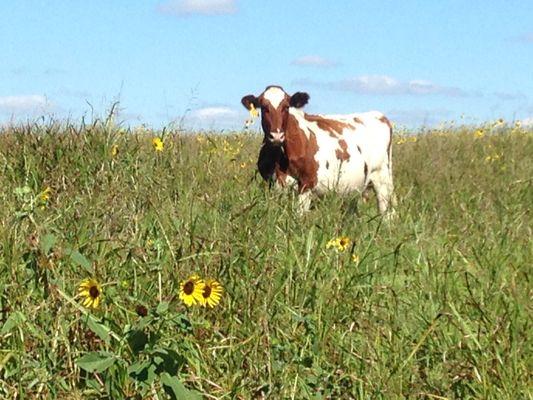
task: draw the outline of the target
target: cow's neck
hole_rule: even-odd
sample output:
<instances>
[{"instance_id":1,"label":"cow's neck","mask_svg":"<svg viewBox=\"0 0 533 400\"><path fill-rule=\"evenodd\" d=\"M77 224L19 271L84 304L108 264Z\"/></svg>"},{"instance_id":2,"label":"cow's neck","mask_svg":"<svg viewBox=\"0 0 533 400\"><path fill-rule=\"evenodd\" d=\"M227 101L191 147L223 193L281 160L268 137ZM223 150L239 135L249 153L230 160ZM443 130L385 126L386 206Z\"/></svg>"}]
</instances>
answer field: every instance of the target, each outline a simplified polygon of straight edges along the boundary
<instances>
[{"instance_id":1,"label":"cow's neck","mask_svg":"<svg viewBox=\"0 0 533 400\"><path fill-rule=\"evenodd\" d=\"M284 143L285 153L289 162L289 174L298 180L300 193L316 187L318 164L314 156L318 152L317 140L315 134L309 127L305 119L305 114L302 110L296 109L290 109L285 131L285 141Z\"/></svg>"},{"instance_id":2,"label":"cow's neck","mask_svg":"<svg viewBox=\"0 0 533 400\"><path fill-rule=\"evenodd\" d=\"M310 132L305 123L305 114L302 110L291 108L289 114L285 132L285 141L284 145L286 154L289 159L302 158L306 152L308 145Z\"/></svg>"}]
</instances>

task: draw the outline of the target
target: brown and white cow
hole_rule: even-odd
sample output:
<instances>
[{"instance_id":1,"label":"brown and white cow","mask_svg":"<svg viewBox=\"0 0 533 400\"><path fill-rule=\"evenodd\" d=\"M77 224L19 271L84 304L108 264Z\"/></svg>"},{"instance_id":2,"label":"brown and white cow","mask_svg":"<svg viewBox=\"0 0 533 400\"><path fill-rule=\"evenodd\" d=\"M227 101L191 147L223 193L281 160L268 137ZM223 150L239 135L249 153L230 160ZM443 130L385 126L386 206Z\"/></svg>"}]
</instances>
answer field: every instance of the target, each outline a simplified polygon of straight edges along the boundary
<instances>
[{"instance_id":1,"label":"brown and white cow","mask_svg":"<svg viewBox=\"0 0 533 400\"><path fill-rule=\"evenodd\" d=\"M343 194L354 192L362 192L371 185L377 196L379 212L384 213L391 210L393 195L392 162L391 157L392 126L387 118L379 112L371 112L342 115L308 115L301 109L310 100L307 93L298 92L290 96L280 86L268 86L259 97L252 95L243 96L241 102L249 111L252 106L261 110L261 122L265 137L259 154L258 167L263 179L273 179L283 187L295 181L298 190L300 208L303 212L309 209L312 193L320 195L330 190Z\"/></svg>"}]
</instances>

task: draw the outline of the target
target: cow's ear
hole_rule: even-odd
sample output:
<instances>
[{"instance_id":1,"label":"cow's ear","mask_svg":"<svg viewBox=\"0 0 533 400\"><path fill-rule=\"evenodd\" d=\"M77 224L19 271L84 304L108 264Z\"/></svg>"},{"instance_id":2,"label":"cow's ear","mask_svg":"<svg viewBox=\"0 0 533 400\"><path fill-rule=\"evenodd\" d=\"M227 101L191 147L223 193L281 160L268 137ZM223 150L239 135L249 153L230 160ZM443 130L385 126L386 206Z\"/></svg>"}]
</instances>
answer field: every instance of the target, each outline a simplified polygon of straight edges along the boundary
<instances>
[{"instance_id":1,"label":"cow's ear","mask_svg":"<svg viewBox=\"0 0 533 400\"><path fill-rule=\"evenodd\" d=\"M259 108L259 100L256 96L252 95L245 95L241 100L241 102L246 109L248 110L252 109L251 108L252 103L255 108Z\"/></svg>"},{"instance_id":2,"label":"cow's ear","mask_svg":"<svg viewBox=\"0 0 533 400\"><path fill-rule=\"evenodd\" d=\"M308 103L310 97L307 93L303 92L297 92L291 96L290 101L290 105L291 107L300 108L304 106Z\"/></svg>"}]
</instances>

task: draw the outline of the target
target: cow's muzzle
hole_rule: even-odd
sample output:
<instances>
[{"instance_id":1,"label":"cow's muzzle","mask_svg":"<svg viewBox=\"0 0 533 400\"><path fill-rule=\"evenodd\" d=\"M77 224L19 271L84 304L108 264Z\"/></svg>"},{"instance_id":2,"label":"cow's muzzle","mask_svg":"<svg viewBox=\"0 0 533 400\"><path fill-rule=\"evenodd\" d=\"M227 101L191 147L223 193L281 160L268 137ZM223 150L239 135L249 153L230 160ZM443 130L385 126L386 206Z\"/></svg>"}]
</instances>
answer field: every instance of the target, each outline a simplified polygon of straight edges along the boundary
<instances>
[{"instance_id":1,"label":"cow's muzzle","mask_svg":"<svg viewBox=\"0 0 533 400\"><path fill-rule=\"evenodd\" d=\"M276 145L280 145L284 142L285 138L285 133L283 132L270 132L269 136L269 140L272 144Z\"/></svg>"}]
</instances>

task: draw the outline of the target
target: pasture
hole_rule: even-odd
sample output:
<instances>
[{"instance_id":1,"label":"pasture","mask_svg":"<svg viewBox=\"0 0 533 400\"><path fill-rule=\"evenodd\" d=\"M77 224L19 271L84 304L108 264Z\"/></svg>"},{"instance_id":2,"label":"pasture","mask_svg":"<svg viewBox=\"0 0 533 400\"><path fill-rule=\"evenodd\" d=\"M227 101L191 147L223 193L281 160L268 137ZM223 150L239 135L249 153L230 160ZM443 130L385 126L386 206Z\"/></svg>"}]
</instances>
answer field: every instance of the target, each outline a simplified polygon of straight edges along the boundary
<instances>
[{"instance_id":1,"label":"pasture","mask_svg":"<svg viewBox=\"0 0 533 400\"><path fill-rule=\"evenodd\" d=\"M533 134L511 124L435 129L412 136L395 132L393 148L393 171L398 202L396 219L388 224L376 215L375 198L359 204L357 216L348 201L328 194L303 216L297 214L295 197L269 188L254 171L261 136L248 133L219 134L121 129L103 121L91 125L43 124L1 128L0 137L0 399L162 399L166 398L245 399L531 399L531 298ZM219 304L213 307L186 306L179 298L180 283L194 274L215 279L225 288ZM85 308L77 288L85 278L95 278L102 287L98 308ZM345 249L326 246L331 240L343 237L351 239ZM152 138L161 137L163 145L156 151Z\"/></svg>"}]
</instances>

